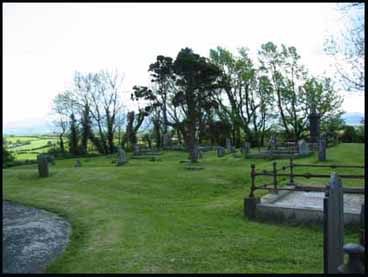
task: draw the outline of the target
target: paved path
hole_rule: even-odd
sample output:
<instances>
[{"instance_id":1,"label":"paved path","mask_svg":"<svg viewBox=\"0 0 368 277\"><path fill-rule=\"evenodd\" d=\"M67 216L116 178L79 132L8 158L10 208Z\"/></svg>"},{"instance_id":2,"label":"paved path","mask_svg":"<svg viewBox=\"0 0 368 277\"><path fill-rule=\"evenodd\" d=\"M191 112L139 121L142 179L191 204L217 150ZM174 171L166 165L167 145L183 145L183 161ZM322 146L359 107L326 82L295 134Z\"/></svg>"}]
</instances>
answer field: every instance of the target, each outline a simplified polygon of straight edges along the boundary
<instances>
[{"instance_id":1,"label":"paved path","mask_svg":"<svg viewBox=\"0 0 368 277\"><path fill-rule=\"evenodd\" d=\"M3 259L2 263L3 267L3 273L43 273L49 263L63 252L69 240L69 236L71 233L71 227L69 223L60 217L52 213L46 211L24 206L6 201L3 201Z\"/></svg>"}]
</instances>

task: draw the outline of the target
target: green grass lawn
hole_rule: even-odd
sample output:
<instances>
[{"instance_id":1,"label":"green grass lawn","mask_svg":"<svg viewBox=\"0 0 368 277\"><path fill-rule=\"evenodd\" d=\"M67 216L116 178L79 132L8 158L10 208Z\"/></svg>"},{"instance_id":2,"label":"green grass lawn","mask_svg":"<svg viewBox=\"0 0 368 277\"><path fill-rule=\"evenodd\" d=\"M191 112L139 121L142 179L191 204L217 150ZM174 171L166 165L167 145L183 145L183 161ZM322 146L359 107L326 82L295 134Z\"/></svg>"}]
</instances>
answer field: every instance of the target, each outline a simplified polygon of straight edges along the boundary
<instances>
[{"instance_id":1,"label":"green grass lawn","mask_svg":"<svg viewBox=\"0 0 368 277\"><path fill-rule=\"evenodd\" d=\"M250 163L255 162L258 169L272 169L272 162L260 159L250 160L235 158L230 155L218 159L213 151L204 153L204 157L200 164L206 168L200 171L187 171L179 161L187 158L187 154L179 152L164 152L161 162L131 159L123 168L111 163L115 156L105 156L94 158L81 158L82 168L74 168L75 159L56 160L56 165L50 167L51 177L39 179L36 165L26 165L3 170L3 193L5 199L53 211L67 218L73 226L71 241L64 254L49 266L48 273L141 273L145 272L166 273L200 273L223 272L262 273L323 273L323 239L321 226L302 226L275 224L248 221L243 214L243 199L248 196L250 185ZM328 163L364 164L364 144L341 144L327 150ZM345 229L345 242L358 242L358 234L355 230ZM316 163L316 156L296 160ZM279 164L287 164L288 160L281 160ZM263 195L266 191L257 191L257 195ZM313 172L331 172L319 169ZM344 173L356 171L347 169ZM328 178L321 181L327 184Z\"/></svg>"}]
</instances>

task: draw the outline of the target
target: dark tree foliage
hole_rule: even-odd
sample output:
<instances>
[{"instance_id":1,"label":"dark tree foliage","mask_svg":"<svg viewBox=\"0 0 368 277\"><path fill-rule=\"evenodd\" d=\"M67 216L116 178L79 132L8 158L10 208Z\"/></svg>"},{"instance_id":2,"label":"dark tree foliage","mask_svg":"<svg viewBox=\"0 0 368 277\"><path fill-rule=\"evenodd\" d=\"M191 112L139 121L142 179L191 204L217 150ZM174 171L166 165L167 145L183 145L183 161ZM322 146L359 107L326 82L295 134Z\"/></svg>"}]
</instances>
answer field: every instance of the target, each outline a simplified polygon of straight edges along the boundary
<instances>
[{"instance_id":1,"label":"dark tree foliage","mask_svg":"<svg viewBox=\"0 0 368 277\"><path fill-rule=\"evenodd\" d=\"M173 61L171 57L166 57L162 55L158 55L155 63L152 63L149 67L149 72L151 72L152 82L157 84L158 88L156 92L157 96L155 100L158 104L159 102L162 109L162 115L163 119L161 120L163 124L162 128L163 134L166 134L168 130L168 124L169 126L167 111L167 106L169 90L170 86L175 79Z\"/></svg>"},{"instance_id":2,"label":"dark tree foliage","mask_svg":"<svg viewBox=\"0 0 368 277\"><path fill-rule=\"evenodd\" d=\"M7 166L15 160L15 159L11 152L6 149L7 148L3 146L5 145L2 145L2 149L3 163L3 167L6 167Z\"/></svg>"},{"instance_id":3,"label":"dark tree foliage","mask_svg":"<svg viewBox=\"0 0 368 277\"><path fill-rule=\"evenodd\" d=\"M209 99L214 99L210 96L215 93L218 86L217 80L221 73L220 69L215 65L211 63L205 58L195 53L189 48L183 48L178 54L174 64L174 71L177 76L175 84L179 88L173 98L173 102L174 106L180 106L184 112L185 117L184 121L186 132L186 138L184 138L188 147L190 155L190 159L193 163L197 161L195 150L198 144L198 127L205 107L208 108L215 103L209 101Z\"/></svg>"},{"instance_id":4,"label":"dark tree foliage","mask_svg":"<svg viewBox=\"0 0 368 277\"><path fill-rule=\"evenodd\" d=\"M69 152L74 155L79 155L79 144L78 146L79 140L79 132L76 119L75 118L74 114L71 114L70 119L70 124L69 143Z\"/></svg>"},{"instance_id":5,"label":"dark tree foliage","mask_svg":"<svg viewBox=\"0 0 368 277\"><path fill-rule=\"evenodd\" d=\"M91 127L91 123L90 119L89 110L90 109L88 104L86 104L84 105L83 114L81 120L81 143L80 150L81 154L87 154L88 151L87 150L88 139L90 136L91 131L92 133Z\"/></svg>"}]
</instances>

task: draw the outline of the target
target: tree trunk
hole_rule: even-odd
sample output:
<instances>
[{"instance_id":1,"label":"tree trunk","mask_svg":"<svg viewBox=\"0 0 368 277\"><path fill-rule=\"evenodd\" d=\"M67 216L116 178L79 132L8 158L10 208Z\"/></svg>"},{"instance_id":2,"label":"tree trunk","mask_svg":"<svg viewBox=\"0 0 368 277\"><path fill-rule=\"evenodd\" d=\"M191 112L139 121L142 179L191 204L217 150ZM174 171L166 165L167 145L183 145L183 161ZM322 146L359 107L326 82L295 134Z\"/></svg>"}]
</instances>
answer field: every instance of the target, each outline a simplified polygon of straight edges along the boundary
<instances>
[{"instance_id":1,"label":"tree trunk","mask_svg":"<svg viewBox=\"0 0 368 277\"><path fill-rule=\"evenodd\" d=\"M61 134L59 135L60 143L60 149L61 153L63 153L64 155L65 151L63 138L63 134Z\"/></svg>"}]
</instances>

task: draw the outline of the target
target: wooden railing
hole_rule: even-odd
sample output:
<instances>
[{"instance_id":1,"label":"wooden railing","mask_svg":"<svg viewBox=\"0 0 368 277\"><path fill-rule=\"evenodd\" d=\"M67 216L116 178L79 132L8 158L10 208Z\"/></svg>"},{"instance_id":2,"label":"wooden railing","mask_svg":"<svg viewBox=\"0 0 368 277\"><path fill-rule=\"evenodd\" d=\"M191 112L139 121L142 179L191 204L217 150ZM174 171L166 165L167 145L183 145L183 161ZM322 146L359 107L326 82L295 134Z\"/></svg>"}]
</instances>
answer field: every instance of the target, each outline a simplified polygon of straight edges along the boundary
<instances>
[{"instance_id":1,"label":"wooden railing","mask_svg":"<svg viewBox=\"0 0 368 277\"><path fill-rule=\"evenodd\" d=\"M249 197L254 197L254 192L259 189L263 189L278 192L279 190L308 191L323 192L327 189L325 185L317 186L295 184L294 180L295 177L301 177L309 179L312 178L330 178L331 174L315 174L307 172L308 173L294 173L295 167L318 167L322 168L326 167L333 168L364 168L364 165L347 165L325 164L317 165L319 164L296 164L291 157L288 165L277 168L277 163L273 161L273 167L271 171L264 170L260 172L256 172L255 164L251 164L251 188ZM255 182L256 176L267 176L272 177L272 183L268 184L256 185ZM351 187L349 188L345 187L343 192L350 193L364 193L364 188L356 187ZM348 174L339 174L340 178L351 179L364 179L364 175ZM288 187L279 187L277 177L288 177ZM284 171L289 169L289 173L280 173L280 171Z\"/></svg>"}]
</instances>

